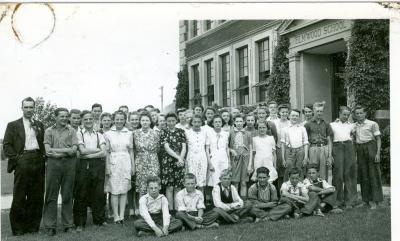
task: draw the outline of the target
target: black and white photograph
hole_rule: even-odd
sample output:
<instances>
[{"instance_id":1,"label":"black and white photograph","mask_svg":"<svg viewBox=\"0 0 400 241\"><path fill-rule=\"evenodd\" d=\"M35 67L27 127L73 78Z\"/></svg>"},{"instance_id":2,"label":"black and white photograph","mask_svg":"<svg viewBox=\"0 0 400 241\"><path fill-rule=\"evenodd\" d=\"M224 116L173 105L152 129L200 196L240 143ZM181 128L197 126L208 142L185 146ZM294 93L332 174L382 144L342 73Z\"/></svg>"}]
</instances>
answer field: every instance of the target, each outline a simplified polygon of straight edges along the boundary
<instances>
[{"instance_id":1,"label":"black and white photograph","mask_svg":"<svg viewBox=\"0 0 400 241\"><path fill-rule=\"evenodd\" d=\"M400 60L400 4L396 2L234 2L139 1L135 2L33 2L0 3L0 89L1 239L10 241L133 240L253 241L257 240L388 241L400 236L400 230L395 229L400 209L390 204L399 202L395 187L400 185L400 178L390 174L399 168L394 158L400 151L391 148L391 140L396 146L399 128L394 124L391 136L391 122L400 122L396 106Z\"/></svg>"}]
</instances>

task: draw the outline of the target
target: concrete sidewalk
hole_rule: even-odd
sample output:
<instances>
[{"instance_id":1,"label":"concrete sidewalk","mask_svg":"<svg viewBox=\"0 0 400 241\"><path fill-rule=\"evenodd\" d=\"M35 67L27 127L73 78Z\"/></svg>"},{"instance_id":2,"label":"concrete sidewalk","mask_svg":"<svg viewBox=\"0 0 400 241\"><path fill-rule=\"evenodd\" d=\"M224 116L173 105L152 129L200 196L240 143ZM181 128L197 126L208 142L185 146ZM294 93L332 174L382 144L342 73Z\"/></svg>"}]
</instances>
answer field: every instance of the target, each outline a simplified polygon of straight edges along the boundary
<instances>
[{"instance_id":1,"label":"concrete sidewalk","mask_svg":"<svg viewBox=\"0 0 400 241\"><path fill-rule=\"evenodd\" d=\"M12 195L3 195L5 196L1 196L1 210L5 210L10 209L12 201ZM383 192L384 196L389 197L390 197L390 187L388 186L383 186ZM59 195L58 199L58 203L60 206L61 202L61 195ZM360 192L360 185L357 186L358 192Z\"/></svg>"}]
</instances>

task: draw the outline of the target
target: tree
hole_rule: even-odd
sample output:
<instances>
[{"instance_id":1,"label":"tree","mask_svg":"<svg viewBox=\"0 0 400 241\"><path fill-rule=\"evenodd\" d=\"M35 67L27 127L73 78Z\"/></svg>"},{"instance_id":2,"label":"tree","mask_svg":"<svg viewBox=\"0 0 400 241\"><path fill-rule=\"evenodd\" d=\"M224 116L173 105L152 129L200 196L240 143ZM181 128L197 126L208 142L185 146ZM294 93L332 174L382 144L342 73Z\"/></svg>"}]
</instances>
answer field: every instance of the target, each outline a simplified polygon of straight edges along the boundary
<instances>
[{"instance_id":1,"label":"tree","mask_svg":"<svg viewBox=\"0 0 400 241\"><path fill-rule=\"evenodd\" d=\"M38 120L42 122L45 128L47 128L54 125L56 121L55 120L54 110L58 107L54 104L51 104L49 100L46 104L45 102L43 98L44 97L37 97L35 101L36 101L34 115L34 119Z\"/></svg>"},{"instance_id":2,"label":"tree","mask_svg":"<svg viewBox=\"0 0 400 241\"><path fill-rule=\"evenodd\" d=\"M175 97L176 101L176 109L181 108L188 108L189 104L189 88L188 69L186 65L185 65L182 70L178 73L178 83L176 89L176 93Z\"/></svg>"},{"instance_id":3,"label":"tree","mask_svg":"<svg viewBox=\"0 0 400 241\"><path fill-rule=\"evenodd\" d=\"M276 101L278 103L290 103L289 88L290 88L289 65L289 61L287 56L289 49L289 42L288 38L284 36L280 36L278 40L278 44L275 48L273 59L273 64L271 74L268 79L267 92L268 99Z\"/></svg>"},{"instance_id":4,"label":"tree","mask_svg":"<svg viewBox=\"0 0 400 241\"><path fill-rule=\"evenodd\" d=\"M345 69L345 86L348 88L350 95L353 95L354 103L350 104L353 106L359 104L365 106L368 113L369 118L374 118L375 111L379 109L389 109L390 96L389 91L389 20L355 20L352 30L351 37L349 41L349 51Z\"/></svg>"}]
</instances>

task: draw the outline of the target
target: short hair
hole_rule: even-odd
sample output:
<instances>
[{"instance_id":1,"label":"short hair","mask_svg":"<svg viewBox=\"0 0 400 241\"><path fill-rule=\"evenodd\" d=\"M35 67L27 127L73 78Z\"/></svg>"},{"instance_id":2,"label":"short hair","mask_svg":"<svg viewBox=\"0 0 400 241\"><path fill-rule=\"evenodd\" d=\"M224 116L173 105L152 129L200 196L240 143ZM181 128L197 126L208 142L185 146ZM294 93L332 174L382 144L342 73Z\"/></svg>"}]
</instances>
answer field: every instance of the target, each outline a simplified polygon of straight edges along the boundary
<instances>
[{"instance_id":1,"label":"short hair","mask_svg":"<svg viewBox=\"0 0 400 241\"><path fill-rule=\"evenodd\" d=\"M220 178L221 179L223 177L227 176L232 177L232 171L228 169L225 169L221 171L219 179Z\"/></svg>"},{"instance_id":2,"label":"short hair","mask_svg":"<svg viewBox=\"0 0 400 241\"><path fill-rule=\"evenodd\" d=\"M263 106L259 106L257 109L257 114L259 110L262 110L266 112L266 113L270 112Z\"/></svg>"},{"instance_id":3,"label":"short hair","mask_svg":"<svg viewBox=\"0 0 400 241\"><path fill-rule=\"evenodd\" d=\"M129 110L129 107L126 105L122 105L118 108L120 111L121 108L125 108Z\"/></svg>"},{"instance_id":4,"label":"short hair","mask_svg":"<svg viewBox=\"0 0 400 241\"><path fill-rule=\"evenodd\" d=\"M88 110L84 110L80 113L80 117L82 118L87 114L91 114L92 115L94 114L90 111ZM71 112L72 114L72 109Z\"/></svg>"},{"instance_id":5,"label":"short hair","mask_svg":"<svg viewBox=\"0 0 400 241\"><path fill-rule=\"evenodd\" d=\"M149 176L146 180L147 187L150 183L158 183L156 184L160 185L161 181L159 177L157 176Z\"/></svg>"},{"instance_id":6,"label":"short hair","mask_svg":"<svg viewBox=\"0 0 400 241\"><path fill-rule=\"evenodd\" d=\"M100 107L102 111L102 105L98 103L94 103L91 108L92 108L92 110L97 107Z\"/></svg>"},{"instance_id":7,"label":"short hair","mask_svg":"<svg viewBox=\"0 0 400 241\"><path fill-rule=\"evenodd\" d=\"M325 107L325 103L327 102L324 101L320 101L322 102L315 102L313 105L313 109L320 107L324 108Z\"/></svg>"},{"instance_id":8,"label":"short hair","mask_svg":"<svg viewBox=\"0 0 400 241\"><path fill-rule=\"evenodd\" d=\"M246 121L248 117L254 117L252 118L256 119L254 114L252 113L248 113L250 114L245 115L245 119Z\"/></svg>"},{"instance_id":9,"label":"short hair","mask_svg":"<svg viewBox=\"0 0 400 241\"><path fill-rule=\"evenodd\" d=\"M57 108L54 110L54 111L56 118L58 116L60 112L67 112L67 116L69 113L68 109L61 107Z\"/></svg>"},{"instance_id":10,"label":"short hair","mask_svg":"<svg viewBox=\"0 0 400 241\"><path fill-rule=\"evenodd\" d=\"M266 167L262 167L264 166L260 167L256 169L256 173L257 175L263 173L267 175L268 177L270 172L269 169Z\"/></svg>"},{"instance_id":11,"label":"short hair","mask_svg":"<svg viewBox=\"0 0 400 241\"><path fill-rule=\"evenodd\" d=\"M213 125L215 119L220 118L222 123L223 121L223 120L221 116L219 115L214 115L212 119L210 124L211 124L212 127L214 127L214 123Z\"/></svg>"},{"instance_id":12,"label":"short hair","mask_svg":"<svg viewBox=\"0 0 400 241\"><path fill-rule=\"evenodd\" d=\"M212 110L214 113L215 115L216 111L213 107L207 107L204 111L204 113L208 111L206 110Z\"/></svg>"},{"instance_id":13,"label":"short hair","mask_svg":"<svg viewBox=\"0 0 400 241\"><path fill-rule=\"evenodd\" d=\"M30 97L28 97L24 98L21 102L21 106L23 106L24 102L34 102L34 107L36 104L36 103L34 99Z\"/></svg>"},{"instance_id":14,"label":"short hair","mask_svg":"<svg viewBox=\"0 0 400 241\"><path fill-rule=\"evenodd\" d=\"M100 119L101 120L105 117L107 116L111 118L109 119L113 119L111 114L107 112L105 112L101 114Z\"/></svg>"},{"instance_id":15,"label":"short hair","mask_svg":"<svg viewBox=\"0 0 400 241\"><path fill-rule=\"evenodd\" d=\"M75 114L76 114L80 115L81 113L81 111L77 109L71 109L70 111L70 115Z\"/></svg>"},{"instance_id":16,"label":"short hair","mask_svg":"<svg viewBox=\"0 0 400 241\"><path fill-rule=\"evenodd\" d=\"M308 164L306 167L306 169L307 173L309 169L315 169L318 173L319 169L319 166L316 164Z\"/></svg>"},{"instance_id":17,"label":"short hair","mask_svg":"<svg viewBox=\"0 0 400 241\"><path fill-rule=\"evenodd\" d=\"M354 108L354 113L357 109L358 110L362 109L364 113L365 111L365 107L361 105L356 105Z\"/></svg>"},{"instance_id":18,"label":"short hair","mask_svg":"<svg viewBox=\"0 0 400 241\"><path fill-rule=\"evenodd\" d=\"M313 110L313 105L311 104L306 104L302 110L302 113L305 114L305 109L307 108L311 110Z\"/></svg>"},{"instance_id":19,"label":"short hair","mask_svg":"<svg viewBox=\"0 0 400 241\"><path fill-rule=\"evenodd\" d=\"M196 176L192 173L186 173L184 177L184 180L189 179L195 179L196 181Z\"/></svg>"},{"instance_id":20,"label":"short hair","mask_svg":"<svg viewBox=\"0 0 400 241\"><path fill-rule=\"evenodd\" d=\"M128 116L128 121L130 121L131 115L135 115L140 116L140 113L136 111L132 111L134 112L130 112Z\"/></svg>"},{"instance_id":21,"label":"short hair","mask_svg":"<svg viewBox=\"0 0 400 241\"><path fill-rule=\"evenodd\" d=\"M233 118L233 119L235 122L237 118L241 118L244 122L245 120L245 116L241 115L243 114L237 114L239 115L235 115Z\"/></svg>"},{"instance_id":22,"label":"short hair","mask_svg":"<svg viewBox=\"0 0 400 241\"><path fill-rule=\"evenodd\" d=\"M288 109L289 110L290 109L289 105L285 104L282 104L278 106L278 111L279 113L281 109Z\"/></svg>"},{"instance_id":23,"label":"short hair","mask_svg":"<svg viewBox=\"0 0 400 241\"><path fill-rule=\"evenodd\" d=\"M295 168L291 168L288 173L289 175L290 176L296 174L300 174L300 170L298 168L294 167Z\"/></svg>"},{"instance_id":24,"label":"short hair","mask_svg":"<svg viewBox=\"0 0 400 241\"><path fill-rule=\"evenodd\" d=\"M277 102L272 100L273 101L269 101L267 104L268 107L272 104L278 105Z\"/></svg>"},{"instance_id":25,"label":"short hair","mask_svg":"<svg viewBox=\"0 0 400 241\"><path fill-rule=\"evenodd\" d=\"M158 108L153 108L152 112L153 111L154 111L158 113L159 115L160 111Z\"/></svg>"},{"instance_id":26,"label":"short hair","mask_svg":"<svg viewBox=\"0 0 400 241\"><path fill-rule=\"evenodd\" d=\"M178 108L176 111L176 113L179 117L179 113L187 111L186 110L186 108Z\"/></svg>"},{"instance_id":27,"label":"short hair","mask_svg":"<svg viewBox=\"0 0 400 241\"><path fill-rule=\"evenodd\" d=\"M166 115L164 114L158 114L158 117L164 117L162 118L166 119Z\"/></svg>"},{"instance_id":28,"label":"short hair","mask_svg":"<svg viewBox=\"0 0 400 241\"><path fill-rule=\"evenodd\" d=\"M228 112L230 111L226 109L222 109L220 112L221 117L222 117L222 113L226 113L225 112L229 114L229 119L227 123L223 120L225 119L222 119L223 125L228 124L228 125L232 125L232 116L230 112Z\"/></svg>"},{"instance_id":29,"label":"short hair","mask_svg":"<svg viewBox=\"0 0 400 241\"><path fill-rule=\"evenodd\" d=\"M339 109L339 113L341 113L345 110L349 111L350 113L351 111L351 109L347 106L340 106Z\"/></svg>"},{"instance_id":30,"label":"short hair","mask_svg":"<svg viewBox=\"0 0 400 241\"><path fill-rule=\"evenodd\" d=\"M147 105L143 108L150 108L154 109L154 106L150 104L151 105Z\"/></svg>"},{"instance_id":31,"label":"short hair","mask_svg":"<svg viewBox=\"0 0 400 241\"><path fill-rule=\"evenodd\" d=\"M142 113L140 112L147 111L143 108L140 108L136 110L138 111L136 112Z\"/></svg>"},{"instance_id":32,"label":"short hair","mask_svg":"<svg viewBox=\"0 0 400 241\"><path fill-rule=\"evenodd\" d=\"M291 109L290 112L294 112L293 111L298 113L300 116L301 112L301 111L297 109Z\"/></svg>"},{"instance_id":33,"label":"short hair","mask_svg":"<svg viewBox=\"0 0 400 241\"><path fill-rule=\"evenodd\" d=\"M171 117L176 118L174 119L178 121L177 113L176 115L174 112L170 112L166 114L168 115L165 116L165 119L167 119Z\"/></svg>"},{"instance_id":34,"label":"short hair","mask_svg":"<svg viewBox=\"0 0 400 241\"><path fill-rule=\"evenodd\" d=\"M116 115L123 115L126 123L127 117L125 113L126 112L120 111L122 110L118 110L114 112L113 117L112 119L115 120Z\"/></svg>"}]
</instances>

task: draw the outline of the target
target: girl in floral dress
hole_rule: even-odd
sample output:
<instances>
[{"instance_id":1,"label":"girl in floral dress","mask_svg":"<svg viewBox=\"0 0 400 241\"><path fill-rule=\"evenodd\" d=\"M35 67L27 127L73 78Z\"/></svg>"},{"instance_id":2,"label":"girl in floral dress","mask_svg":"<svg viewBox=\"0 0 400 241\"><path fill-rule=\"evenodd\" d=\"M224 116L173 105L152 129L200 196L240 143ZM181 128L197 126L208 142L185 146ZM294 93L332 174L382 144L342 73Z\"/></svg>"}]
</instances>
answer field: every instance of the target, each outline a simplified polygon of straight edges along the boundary
<instances>
[{"instance_id":1,"label":"girl in floral dress","mask_svg":"<svg viewBox=\"0 0 400 241\"><path fill-rule=\"evenodd\" d=\"M117 111L114 115L114 121L115 125L108 131L104 134L106 141L108 153L106 161L106 168L105 191L111 193L111 205L113 210L114 222L123 224L126 203L127 199L127 193L131 188L131 176L135 174L132 137L132 132L125 127L124 127L127 117L122 111Z\"/></svg>"},{"instance_id":2,"label":"girl in floral dress","mask_svg":"<svg viewBox=\"0 0 400 241\"><path fill-rule=\"evenodd\" d=\"M189 173L193 173L196 177L197 182L197 186L199 190L204 191L204 187L206 186L207 168L208 164L210 160L207 157L206 153L206 149L207 135L205 130L201 128L202 124L202 119L201 115L194 115L192 122L193 127L186 132L186 136L188 145L188 151L186 160L187 166L187 170Z\"/></svg>"},{"instance_id":3,"label":"girl in floral dress","mask_svg":"<svg viewBox=\"0 0 400 241\"><path fill-rule=\"evenodd\" d=\"M161 183L166 189L166 196L168 200L169 207L170 211L174 209L174 190L176 193L183 188L183 183L185 171L184 160L186 152L186 141L185 132L183 129L175 127L178 119L177 115L174 113L170 113L166 115L167 129L162 131L161 134L160 139L162 151L161 152Z\"/></svg>"},{"instance_id":4,"label":"girl in floral dress","mask_svg":"<svg viewBox=\"0 0 400 241\"><path fill-rule=\"evenodd\" d=\"M133 131L133 135L135 156L136 172L136 191L140 196L145 195L147 191L147 187L146 182L148 176L159 176L160 172L159 160L158 159L157 154L159 150L159 137L158 133L154 130L150 128L151 122L151 115L147 112L143 112L140 116L139 120L141 128Z\"/></svg>"}]
</instances>

